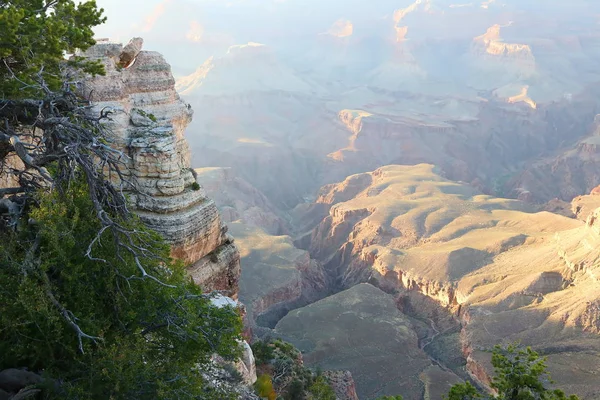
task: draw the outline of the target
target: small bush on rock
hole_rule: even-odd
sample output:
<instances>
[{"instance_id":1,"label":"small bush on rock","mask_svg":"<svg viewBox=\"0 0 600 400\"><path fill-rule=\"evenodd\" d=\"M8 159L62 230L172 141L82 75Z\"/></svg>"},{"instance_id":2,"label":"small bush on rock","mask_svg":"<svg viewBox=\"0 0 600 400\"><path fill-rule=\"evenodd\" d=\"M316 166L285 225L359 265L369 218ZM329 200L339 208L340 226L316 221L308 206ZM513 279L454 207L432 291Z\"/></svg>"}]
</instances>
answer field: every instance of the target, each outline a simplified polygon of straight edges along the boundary
<instances>
[{"instance_id":1,"label":"small bush on rock","mask_svg":"<svg viewBox=\"0 0 600 400\"><path fill-rule=\"evenodd\" d=\"M268 374L264 374L259 376L254 386L256 391L257 395L263 398L270 400L276 400L277 396L272 383L271 378Z\"/></svg>"}]
</instances>

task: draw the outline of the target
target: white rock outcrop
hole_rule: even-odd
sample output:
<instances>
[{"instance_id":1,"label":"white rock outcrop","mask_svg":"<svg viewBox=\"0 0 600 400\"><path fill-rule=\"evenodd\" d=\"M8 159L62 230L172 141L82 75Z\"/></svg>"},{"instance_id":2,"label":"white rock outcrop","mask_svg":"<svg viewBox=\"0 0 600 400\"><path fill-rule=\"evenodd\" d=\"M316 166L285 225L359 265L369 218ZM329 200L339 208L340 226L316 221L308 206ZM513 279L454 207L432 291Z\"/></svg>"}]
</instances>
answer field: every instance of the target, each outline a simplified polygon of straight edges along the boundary
<instances>
[{"instance_id":1,"label":"white rock outcrop","mask_svg":"<svg viewBox=\"0 0 600 400\"><path fill-rule=\"evenodd\" d=\"M112 120L109 125L116 136L118 145L126 156L131 180L138 192L130 196L137 213L147 225L163 235L172 246L172 256L182 260L190 267L189 271L194 280L207 291L221 290L236 298L240 271L239 254L214 203L197 184L195 174L191 168L188 144L184 136L185 129L191 121L193 112L190 106L183 101L175 90L175 82L170 66L160 53L141 50L143 40L135 37L127 46L102 40L82 54L89 59L98 60L105 66L106 75L87 79L82 90L98 110L110 111Z\"/></svg>"}]
</instances>

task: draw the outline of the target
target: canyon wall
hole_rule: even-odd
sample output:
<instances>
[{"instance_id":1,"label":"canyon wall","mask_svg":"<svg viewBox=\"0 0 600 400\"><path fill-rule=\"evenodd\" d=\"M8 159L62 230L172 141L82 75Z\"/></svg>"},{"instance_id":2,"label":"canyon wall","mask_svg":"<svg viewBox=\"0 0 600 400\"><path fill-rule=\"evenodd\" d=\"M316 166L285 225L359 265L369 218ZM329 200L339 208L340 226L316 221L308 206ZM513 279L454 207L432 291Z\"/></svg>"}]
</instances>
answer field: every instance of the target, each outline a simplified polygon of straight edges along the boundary
<instances>
[{"instance_id":1,"label":"canyon wall","mask_svg":"<svg viewBox=\"0 0 600 400\"><path fill-rule=\"evenodd\" d=\"M598 24L585 12L582 4L556 5L539 13L516 1L510 5L491 2L457 5L445 0L419 1L396 10L397 5L380 3L352 17L339 14L313 33L305 24L299 28L304 35L235 46L215 53L193 73L178 80L178 86L190 104L207 111L194 120L189 140L194 150L194 167L227 167L264 193L275 206L286 211L313 198L315 192L325 184L340 181L353 174L375 170L383 165L429 163L440 167L447 178L470 183L487 193L541 204L558 197L566 202L600 184L596 137L590 137L590 129L599 106L597 65L600 53ZM362 7L355 3L345 12ZM334 8L324 13L340 13Z\"/></svg>"},{"instance_id":2,"label":"canyon wall","mask_svg":"<svg viewBox=\"0 0 600 400\"><path fill-rule=\"evenodd\" d=\"M244 267L240 279L240 301L246 305L247 315L246 321L249 328L259 334L267 327L271 327L290 310L307 304L323 297L328 293L328 280L320 263L310 257L307 251L296 248L291 237L291 227L284 214L278 211L263 193L241 178L231 168L203 168L195 170L198 181L217 205L223 217L227 222L239 248Z\"/></svg>"},{"instance_id":3,"label":"canyon wall","mask_svg":"<svg viewBox=\"0 0 600 400\"><path fill-rule=\"evenodd\" d=\"M455 359L462 352L467 372L485 386L491 373L489 350L499 343L519 341L548 357L549 369L558 386L592 400L600 389L594 376L600 364L598 294L598 270L600 263L598 218L600 201L595 193L575 199L572 207L577 219L535 210L524 202L487 196L470 186L450 181L438 175L434 166L422 164L414 166L386 166L370 173L354 175L337 184L324 186L316 202L329 211L311 232L295 242L307 249L312 257L323 264L338 290L352 290L359 284L367 282L395 296L398 309L413 317L412 327L421 339L419 346L434 362L461 377L462 364ZM305 318L315 318L307 308L295 312L296 322L289 314L276 326L291 336L293 342L302 346L305 337L293 331ZM335 358L338 354L321 338L315 338L317 349L313 353L317 360ZM354 373L360 371L360 365L349 363L335 368L346 368ZM406 376L418 376L418 371L411 370ZM292 322L293 329L284 327ZM314 208L307 207L309 215Z\"/></svg>"},{"instance_id":4,"label":"canyon wall","mask_svg":"<svg viewBox=\"0 0 600 400\"><path fill-rule=\"evenodd\" d=\"M209 198L196 181L194 172L190 167L190 155L184 132L191 120L193 112L190 106L181 99L175 89L175 82L169 65L160 53L141 50L143 40L135 38L125 48L120 44L103 41L94 46L82 55L88 58L101 61L106 71L106 76L97 76L86 80L83 89L84 95L92 101L97 111L109 111L111 120L106 124L116 137L116 141L126 163L129 183L135 187L136 192L130 194L132 204L144 223L161 234L172 245L172 256L183 261L188 266L192 277L205 291L222 290L230 296L237 297L238 283L240 272L239 253L220 216L214 201Z\"/></svg>"}]
</instances>

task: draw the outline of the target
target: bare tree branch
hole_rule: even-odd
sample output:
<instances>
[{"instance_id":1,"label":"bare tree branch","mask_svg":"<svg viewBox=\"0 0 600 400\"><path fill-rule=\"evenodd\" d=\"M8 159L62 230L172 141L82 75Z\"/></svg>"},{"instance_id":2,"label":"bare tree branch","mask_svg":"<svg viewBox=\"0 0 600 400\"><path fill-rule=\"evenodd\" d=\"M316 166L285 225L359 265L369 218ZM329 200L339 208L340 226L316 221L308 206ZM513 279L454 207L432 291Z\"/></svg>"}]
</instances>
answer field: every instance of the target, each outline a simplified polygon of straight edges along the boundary
<instances>
[{"instance_id":1,"label":"bare tree branch","mask_svg":"<svg viewBox=\"0 0 600 400\"><path fill-rule=\"evenodd\" d=\"M145 264L148 260L161 261L152 250L154 243L142 233L128 227L132 217L127 202L126 193L136 193L135 175L128 170L129 156L119 149L123 146L104 123L110 121L111 109L105 109L95 113L91 103L71 90L73 82L66 84L60 92L51 92L43 81L43 69L38 72L38 85L46 96L42 99L0 100L0 169L14 178L15 184L0 190L0 232L4 229L17 229L17 222L29 205L34 204L37 191L42 190L64 190L83 175L96 217L101 226L96 235L84 251L87 258L116 269L119 276L123 276L115 265L104 259L95 256L94 251L101 245L104 236L111 236L117 249L117 258L125 263L124 255L128 254L140 273L124 279L149 279L163 286L172 287L151 274ZM43 271L39 271L45 278L47 296L56 307L67 323L77 334L80 351L83 351L82 339L98 340L98 338L82 331L75 316L61 305L54 295L48 278ZM14 163L15 158L22 163Z\"/></svg>"},{"instance_id":2,"label":"bare tree branch","mask_svg":"<svg viewBox=\"0 0 600 400\"><path fill-rule=\"evenodd\" d=\"M89 335L82 331L82 330L76 322L77 318L58 301L55 297L53 293L51 288L51 284L47 274L43 273L42 274L43 279L46 286L46 294L55 307L56 307L67 322L76 333L78 340L78 347L81 353L84 353L82 339L84 338L92 340L94 343L102 340L102 338Z\"/></svg>"}]
</instances>

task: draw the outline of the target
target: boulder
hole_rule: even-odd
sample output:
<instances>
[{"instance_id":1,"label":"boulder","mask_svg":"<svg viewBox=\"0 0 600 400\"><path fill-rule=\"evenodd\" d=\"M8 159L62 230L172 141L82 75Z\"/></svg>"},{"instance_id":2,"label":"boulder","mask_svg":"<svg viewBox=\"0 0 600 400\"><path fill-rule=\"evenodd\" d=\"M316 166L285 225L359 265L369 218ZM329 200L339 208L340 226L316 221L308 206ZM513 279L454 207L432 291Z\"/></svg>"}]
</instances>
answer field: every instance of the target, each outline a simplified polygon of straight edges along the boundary
<instances>
[{"instance_id":1,"label":"boulder","mask_svg":"<svg viewBox=\"0 0 600 400\"><path fill-rule=\"evenodd\" d=\"M244 383L248 385L252 385L256 382L257 378L255 359L253 352L249 344L245 341L241 341L242 351L242 355L240 359L236 364L236 368L241 375Z\"/></svg>"},{"instance_id":2,"label":"boulder","mask_svg":"<svg viewBox=\"0 0 600 400\"><path fill-rule=\"evenodd\" d=\"M32 372L24 370L18 369L7 369L0 372L0 390L16 393L22 389L28 386L38 384L42 382L42 377ZM0 394L0 398L2 398L1 393Z\"/></svg>"},{"instance_id":3,"label":"boulder","mask_svg":"<svg viewBox=\"0 0 600 400\"><path fill-rule=\"evenodd\" d=\"M135 59L142 49L143 43L143 39L138 37L131 39L129 43L124 47L120 55L119 65L124 68L129 67Z\"/></svg>"}]
</instances>

